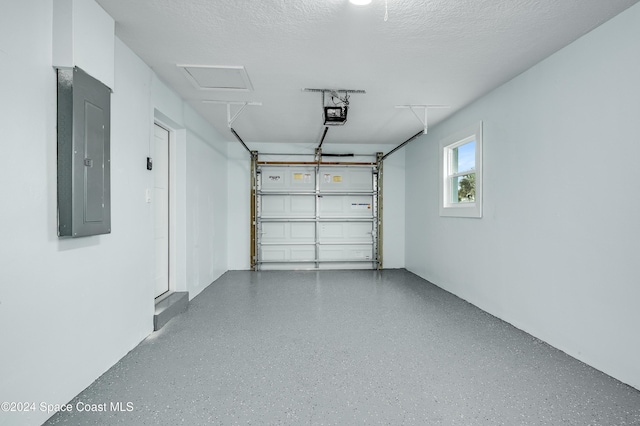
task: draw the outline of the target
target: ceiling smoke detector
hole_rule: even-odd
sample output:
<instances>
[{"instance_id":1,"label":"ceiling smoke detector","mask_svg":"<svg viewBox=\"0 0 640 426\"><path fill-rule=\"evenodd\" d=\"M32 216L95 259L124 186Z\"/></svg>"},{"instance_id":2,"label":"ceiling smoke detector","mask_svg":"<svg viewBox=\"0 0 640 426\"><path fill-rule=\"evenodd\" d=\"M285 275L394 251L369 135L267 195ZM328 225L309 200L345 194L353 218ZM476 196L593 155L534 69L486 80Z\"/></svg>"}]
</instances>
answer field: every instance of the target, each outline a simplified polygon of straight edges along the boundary
<instances>
[{"instance_id":1,"label":"ceiling smoke detector","mask_svg":"<svg viewBox=\"0 0 640 426\"><path fill-rule=\"evenodd\" d=\"M350 2L351 3L355 5L362 6L368 5L370 4L372 0L349 0Z\"/></svg>"}]
</instances>

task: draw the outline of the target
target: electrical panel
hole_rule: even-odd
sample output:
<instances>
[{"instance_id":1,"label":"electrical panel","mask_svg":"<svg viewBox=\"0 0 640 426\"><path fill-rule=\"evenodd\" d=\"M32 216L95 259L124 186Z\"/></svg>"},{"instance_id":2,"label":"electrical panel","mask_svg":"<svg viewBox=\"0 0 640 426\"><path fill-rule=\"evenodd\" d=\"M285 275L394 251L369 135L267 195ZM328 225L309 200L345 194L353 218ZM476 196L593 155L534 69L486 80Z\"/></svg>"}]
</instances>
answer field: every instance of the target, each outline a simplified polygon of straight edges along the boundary
<instances>
[{"instance_id":1,"label":"electrical panel","mask_svg":"<svg viewBox=\"0 0 640 426\"><path fill-rule=\"evenodd\" d=\"M111 90L106 86L80 69L76 67L72 69L58 69L57 131L58 151L58 236L63 237L78 237L111 233L110 200L110 100Z\"/></svg>"}]
</instances>

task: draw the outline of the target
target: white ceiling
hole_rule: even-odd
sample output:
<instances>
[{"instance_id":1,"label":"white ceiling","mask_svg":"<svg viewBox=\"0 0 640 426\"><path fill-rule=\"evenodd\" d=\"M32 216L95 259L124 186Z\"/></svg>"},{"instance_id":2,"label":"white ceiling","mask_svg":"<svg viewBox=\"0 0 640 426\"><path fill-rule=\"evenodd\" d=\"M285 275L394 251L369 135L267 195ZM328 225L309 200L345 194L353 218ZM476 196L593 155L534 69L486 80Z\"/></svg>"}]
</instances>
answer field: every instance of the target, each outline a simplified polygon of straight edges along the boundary
<instances>
[{"instance_id":1,"label":"white ceiling","mask_svg":"<svg viewBox=\"0 0 640 426\"><path fill-rule=\"evenodd\" d=\"M183 97L229 140L235 139L227 127L226 105L202 102L208 100L260 102L263 106L248 106L232 125L246 142L287 142L318 143L324 129L320 93L303 92L303 88L360 89L367 93L351 95L347 124L329 128L325 143L400 143L420 130L422 125L409 109L395 109L394 105L415 104L450 105L449 109L429 110L430 127L494 88L504 83L640 0L387 0L388 18L385 22L385 0L374 0L370 6L356 6L341 0L96 0L116 21L116 34L155 71L159 77ZM198 90L179 65L193 65L245 67L253 91Z\"/></svg>"}]
</instances>

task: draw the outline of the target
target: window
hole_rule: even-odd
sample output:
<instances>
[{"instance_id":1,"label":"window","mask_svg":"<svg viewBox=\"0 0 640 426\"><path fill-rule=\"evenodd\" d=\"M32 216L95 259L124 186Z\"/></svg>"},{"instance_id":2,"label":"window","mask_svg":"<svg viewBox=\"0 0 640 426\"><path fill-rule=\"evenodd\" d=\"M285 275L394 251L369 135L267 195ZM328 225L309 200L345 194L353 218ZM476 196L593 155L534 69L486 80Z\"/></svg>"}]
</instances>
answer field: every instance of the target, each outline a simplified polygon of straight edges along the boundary
<instances>
[{"instance_id":1,"label":"window","mask_svg":"<svg viewBox=\"0 0 640 426\"><path fill-rule=\"evenodd\" d=\"M465 217L471 217L478 218L482 217L482 121L476 125L444 139L440 142L441 171L440 176L440 216Z\"/></svg>"}]
</instances>

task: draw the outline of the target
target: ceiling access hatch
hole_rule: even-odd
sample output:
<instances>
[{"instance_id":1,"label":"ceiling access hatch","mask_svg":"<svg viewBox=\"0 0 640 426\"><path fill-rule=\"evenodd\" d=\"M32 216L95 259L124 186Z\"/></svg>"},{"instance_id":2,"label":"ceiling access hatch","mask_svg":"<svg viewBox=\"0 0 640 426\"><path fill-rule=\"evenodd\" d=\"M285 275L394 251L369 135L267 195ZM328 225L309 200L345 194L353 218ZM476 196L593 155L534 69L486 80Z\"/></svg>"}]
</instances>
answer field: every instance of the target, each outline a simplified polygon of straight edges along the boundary
<instances>
[{"instance_id":1,"label":"ceiling access hatch","mask_svg":"<svg viewBox=\"0 0 640 426\"><path fill-rule=\"evenodd\" d=\"M247 73L244 66L216 66L194 65L178 65L183 71L188 79L197 89L202 90L242 91L252 91L253 89Z\"/></svg>"}]
</instances>

